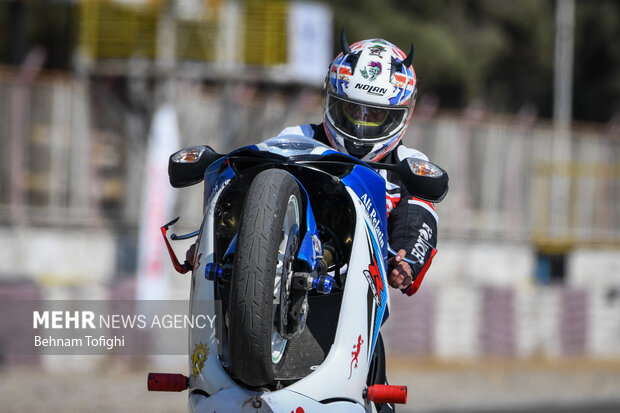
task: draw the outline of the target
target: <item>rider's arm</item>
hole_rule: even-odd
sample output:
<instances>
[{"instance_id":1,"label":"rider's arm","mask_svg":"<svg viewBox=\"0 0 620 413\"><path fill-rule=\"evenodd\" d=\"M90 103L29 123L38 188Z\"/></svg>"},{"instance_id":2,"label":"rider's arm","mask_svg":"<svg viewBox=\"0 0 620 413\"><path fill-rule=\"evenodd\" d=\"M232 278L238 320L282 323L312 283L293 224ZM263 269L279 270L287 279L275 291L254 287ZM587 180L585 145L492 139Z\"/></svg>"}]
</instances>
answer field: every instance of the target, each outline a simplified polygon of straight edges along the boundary
<instances>
[{"instance_id":1,"label":"rider's arm","mask_svg":"<svg viewBox=\"0 0 620 413\"><path fill-rule=\"evenodd\" d=\"M406 257L415 262L412 266L412 277L415 281L413 286L408 291L409 296L416 292L436 252L438 217L432 204L411 196L403 190L402 197L391 211L388 218L388 229L389 241L392 248L397 251L402 249L406 251Z\"/></svg>"}]
</instances>

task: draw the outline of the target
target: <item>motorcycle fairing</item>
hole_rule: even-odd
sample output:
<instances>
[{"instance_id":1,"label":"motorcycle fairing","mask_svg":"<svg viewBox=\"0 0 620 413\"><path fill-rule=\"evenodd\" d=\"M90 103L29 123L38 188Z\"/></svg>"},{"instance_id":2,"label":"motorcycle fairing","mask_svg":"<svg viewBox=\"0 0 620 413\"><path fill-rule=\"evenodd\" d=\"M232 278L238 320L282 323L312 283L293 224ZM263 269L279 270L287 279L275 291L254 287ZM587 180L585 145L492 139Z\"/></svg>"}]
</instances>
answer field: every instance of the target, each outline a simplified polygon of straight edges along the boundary
<instances>
[{"instance_id":1,"label":"motorcycle fairing","mask_svg":"<svg viewBox=\"0 0 620 413\"><path fill-rule=\"evenodd\" d=\"M287 387L287 389L301 393L315 400L325 400L334 397L334 388L340 397L355 401L362 406L365 402L359 389L365 388L368 371L371 359L375 327L380 326L380 323L375 323L381 313L372 293L364 272L373 261L371 250L380 244L368 244L371 237L377 238L374 228L369 225L370 219L365 205L351 187L346 188L353 201L356 216L360 218L356 220L351 255L348 265L347 276L334 342L323 363L311 374ZM358 368L354 367L354 351L360 335L362 339L359 353ZM382 283L386 282L383 256L378 256L377 262L380 269ZM389 294L385 291L384 299L380 308L384 310L389 307ZM372 408L367 406L368 412Z\"/></svg>"},{"instance_id":2,"label":"motorcycle fairing","mask_svg":"<svg viewBox=\"0 0 620 413\"><path fill-rule=\"evenodd\" d=\"M226 412L270 412L299 412L310 413L314 412L329 413L367 413L364 407L358 403L340 400L327 403L321 403L299 393L285 389L274 392L260 393L247 390L240 387L233 387L221 391L209 397L196 393L190 395L189 401L190 411L203 412L221 411Z\"/></svg>"},{"instance_id":3,"label":"motorcycle fairing","mask_svg":"<svg viewBox=\"0 0 620 413\"><path fill-rule=\"evenodd\" d=\"M203 211L204 214L207 208L212 202L215 197L215 195L219 190L223 189L227 182L234 178L235 174L230 166L227 157L222 157L213 163L206 169L204 179L204 188Z\"/></svg>"},{"instance_id":4,"label":"motorcycle fairing","mask_svg":"<svg viewBox=\"0 0 620 413\"><path fill-rule=\"evenodd\" d=\"M318 239L318 231L315 218L309 200L308 193L300 181L293 175L292 175L297 181L301 189L301 193L305 207L305 215L304 235L300 247L297 258L305 262L310 270L314 270L318 264L319 256L322 255L322 248ZM227 156L221 158L208 167L205 173L205 189L204 208L206 209L213 199L216 191L229 183L236 175L228 160ZM230 155L243 150L252 150L259 151L264 144L258 144L245 147L231 153ZM227 256L234 251L234 249L226 252ZM234 248L235 243L233 242L230 247Z\"/></svg>"},{"instance_id":5,"label":"motorcycle fairing","mask_svg":"<svg viewBox=\"0 0 620 413\"><path fill-rule=\"evenodd\" d=\"M350 174L343 178L343 183L359 198L365 209L364 218L367 224L366 233L368 239L369 255L371 259L369 266L363 273L371 275L366 277L369 283L369 288L373 290L374 306L368 298L368 315L369 319L368 332L373 334L369 337L371 344L369 351L369 357L373 353L379 333L379 329L387 313L387 250L387 209L385 199L385 180L373 170L362 166L356 165ZM374 312L374 323L370 317Z\"/></svg>"},{"instance_id":6,"label":"motorcycle fairing","mask_svg":"<svg viewBox=\"0 0 620 413\"><path fill-rule=\"evenodd\" d=\"M377 173L369 167L365 167L357 164L350 173L342 179L343 184L352 189L358 198L360 198L367 212L368 218L377 235L381 252L387 267L387 210L385 198L385 180Z\"/></svg>"},{"instance_id":7,"label":"motorcycle fairing","mask_svg":"<svg viewBox=\"0 0 620 413\"><path fill-rule=\"evenodd\" d=\"M376 301L364 272L373 264L379 269L381 284L386 285L387 254L385 188L385 181L371 169L358 164L342 180L351 199L357 217L347 275L334 341L324 361L314 372L281 390L270 392L268 397L278 401L294 394L305 400L314 400L318 410L325 411L332 403L318 403L338 397L343 402L338 402L338 411L374 411L374 406L363 399L362 391L366 385L368 369L377 338L377 332L389 304L389 295L383 290ZM197 247L198 261L192 275L191 314L209 313L214 315L214 283L204 277L205 265L214 261L214 213L218 200L229 180L233 180L236 174L227 158L221 158L205 171L205 193L204 218ZM231 400L225 394L230 391L241 392L246 391L231 379L221 364L216 329L209 326L207 328L190 330L189 355L196 345L206 345L209 350L204 366L199 373L190 375L190 411L202 411L218 400L221 394L222 400ZM275 411L288 413L296 407L282 406ZM193 409L191 399L198 402L194 406L201 409ZM202 396L203 392L212 396ZM191 362L188 370L192 372ZM231 411L226 408L220 410Z\"/></svg>"},{"instance_id":8,"label":"motorcycle fairing","mask_svg":"<svg viewBox=\"0 0 620 413\"><path fill-rule=\"evenodd\" d=\"M368 304L369 326L368 330L372 340L372 344L369 348L369 355L373 354L378 337L380 328L387 313L387 300L388 294L387 290L386 267L381 265L383 261L377 256L376 252L381 250L371 227L370 223L366 220L367 228L367 235L369 239L369 254L372 259L370 264L368 270L365 270L370 289L373 294L373 300L368 299ZM374 309L374 325L371 321L371 315Z\"/></svg>"},{"instance_id":9,"label":"motorcycle fairing","mask_svg":"<svg viewBox=\"0 0 620 413\"><path fill-rule=\"evenodd\" d=\"M356 225L346 287L344 291L336 335L332 346L325 360L313 373L282 390L270 392L269 396L274 402L290 395L298 395L300 400L314 400L316 404L297 404L307 411L328 411L353 412L374 411L374 406L363 399L361 390L365 388L367 374L372 353L368 347L370 332L369 319L376 319L376 314L368 302L359 297L372 297L369 285L365 278L363 271L367 269L371 259L368 231L373 232L368 217L356 221ZM190 391L190 412L207 412L220 403L230 403L230 396L248 392L232 380L223 368L219 359L216 329L208 326L202 329L190 329L190 355L195 345L202 343L208 345L209 353L202 371L197 375L190 375L189 385ZM192 301L190 311L194 313L214 313L215 309L208 306L214 303L214 283L205 279L203 275L205 265L213 259L213 237L204 237L197 248L206 258L198 262L192 277ZM205 215L202 228L202 234L212 233L213 211L222 190L218 190L214 195ZM360 217L367 216L366 208L360 198L348 187L353 200L356 215ZM359 354L359 364L357 368L353 368L352 352L358 336L364 337ZM273 404L273 409L264 411L289 413L294 407L278 408ZM324 404L319 402L331 399L337 396L345 401ZM389 306L389 294L385 301L385 306ZM250 404L247 411L256 411ZM235 411L224 407L221 411ZM207 398L202 392L212 395ZM192 371L191 364L188 371Z\"/></svg>"},{"instance_id":10,"label":"motorcycle fairing","mask_svg":"<svg viewBox=\"0 0 620 413\"><path fill-rule=\"evenodd\" d=\"M215 161L213 168L207 168L206 177L212 179L205 179L205 196L204 216L196 246L196 253L198 257L192 273L190 299L190 314L216 314L216 307L214 282L206 280L205 271L207 264L214 262L214 236L214 221L215 206L225 187L224 183L235 175L229 175L228 168L222 170L222 166L226 159ZM189 386L190 392L201 391L211 394L215 394L223 389L237 386L224 369L220 361L220 349L215 327L209 324L204 328L189 328L188 354L192 355L196 346L205 346L207 355L201 368L193 375L194 367L190 356L189 360Z\"/></svg>"},{"instance_id":11,"label":"motorcycle fairing","mask_svg":"<svg viewBox=\"0 0 620 413\"><path fill-rule=\"evenodd\" d=\"M196 263L192 275L190 298L190 314L216 314L216 307L214 283L206 279L205 274L206 265L215 262L215 248L214 233L215 211L218 200L223 192L236 175L227 157L222 157L211 164L205 172L204 187L203 212L204 216L196 246L196 253L199 258ZM220 360L220 347L215 326L208 325L204 328L191 328L189 333L188 354L192 354L196 346L207 346L207 358L198 374L189 374L189 386L190 392L202 391L208 394L215 394L224 389L231 388L238 386L230 377L223 367ZM234 237L226 253L231 254L235 244ZM193 366L190 358L189 372L193 372Z\"/></svg>"}]
</instances>

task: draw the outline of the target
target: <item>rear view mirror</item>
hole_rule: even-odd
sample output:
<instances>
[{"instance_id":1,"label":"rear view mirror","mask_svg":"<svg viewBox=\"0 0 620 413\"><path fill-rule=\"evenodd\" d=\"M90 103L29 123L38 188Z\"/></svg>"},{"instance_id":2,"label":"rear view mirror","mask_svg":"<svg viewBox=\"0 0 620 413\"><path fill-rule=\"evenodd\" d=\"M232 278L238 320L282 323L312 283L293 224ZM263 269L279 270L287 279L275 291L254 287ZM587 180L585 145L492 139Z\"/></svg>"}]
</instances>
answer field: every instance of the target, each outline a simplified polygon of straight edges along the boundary
<instances>
[{"instance_id":1,"label":"rear view mirror","mask_svg":"<svg viewBox=\"0 0 620 413\"><path fill-rule=\"evenodd\" d=\"M168 172L171 185L176 188L187 187L201 182L204 178L204 174L209 165L222 156L214 151L211 147L202 145L185 148L171 155L169 159Z\"/></svg>"},{"instance_id":2,"label":"rear view mirror","mask_svg":"<svg viewBox=\"0 0 620 413\"><path fill-rule=\"evenodd\" d=\"M448 183L449 179L446 171L431 162L415 158L407 158L391 168L399 177L410 194L418 198L431 202L439 202L444 199L448 191Z\"/></svg>"}]
</instances>

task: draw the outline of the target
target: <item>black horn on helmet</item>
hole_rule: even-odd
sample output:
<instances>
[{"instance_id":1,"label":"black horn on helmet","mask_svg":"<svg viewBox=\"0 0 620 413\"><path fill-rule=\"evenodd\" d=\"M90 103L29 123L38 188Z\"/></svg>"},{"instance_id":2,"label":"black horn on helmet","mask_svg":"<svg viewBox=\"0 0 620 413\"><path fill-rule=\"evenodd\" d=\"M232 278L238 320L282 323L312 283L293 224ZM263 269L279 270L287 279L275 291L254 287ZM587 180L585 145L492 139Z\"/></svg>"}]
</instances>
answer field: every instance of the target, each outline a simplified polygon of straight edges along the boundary
<instances>
[{"instance_id":1,"label":"black horn on helmet","mask_svg":"<svg viewBox=\"0 0 620 413\"><path fill-rule=\"evenodd\" d=\"M407 67L411 65L413 61L414 55L414 46L412 42L410 51L406 57L403 61L403 65L404 65Z\"/></svg>"},{"instance_id":2,"label":"black horn on helmet","mask_svg":"<svg viewBox=\"0 0 620 413\"><path fill-rule=\"evenodd\" d=\"M412 42L411 47L409 52L407 55L404 60L400 61L396 60L397 59L392 58L391 67L391 76L396 72L397 72L401 71L403 66L407 67L411 66L413 60L414 54L414 46Z\"/></svg>"},{"instance_id":3,"label":"black horn on helmet","mask_svg":"<svg viewBox=\"0 0 620 413\"><path fill-rule=\"evenodd\" d=\"M351 50L346 38L345 31L344 27L341 32L341 48L344 54L350 54L351 52Z\"/></svg>"},{"instance_id":4,"label":"black horn on helmet","mask_svg":"<svg viewBox=\"0 0 620 413\"><path fill-rule=\"evenodd\" d=\"M341 32L341 48L344 55L349 55L349 61L351 66L351 70L353 74L359 58L360 53L353 53L347 41L345 33L345 29L343 28Z\"/></svg>"}]
</instances>

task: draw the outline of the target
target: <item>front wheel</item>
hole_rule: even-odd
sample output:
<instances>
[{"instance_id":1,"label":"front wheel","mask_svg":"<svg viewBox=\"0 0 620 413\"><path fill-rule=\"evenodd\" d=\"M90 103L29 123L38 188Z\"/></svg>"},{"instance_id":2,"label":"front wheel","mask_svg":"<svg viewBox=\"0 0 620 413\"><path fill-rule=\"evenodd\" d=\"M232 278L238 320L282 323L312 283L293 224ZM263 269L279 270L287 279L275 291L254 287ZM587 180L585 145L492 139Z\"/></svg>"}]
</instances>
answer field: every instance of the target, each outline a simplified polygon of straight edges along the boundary
<instances>
[{"instance_id":1,"label":"front wheel","mask_svg":"<svg viewBox=\"0 0 620 413\"><path fill-rule=\"evenodd\" d=\"M230 289L228 340L233 376L250 386L262 386L271 383L280 367L286 350L287 341L282 335L282 315L289 311L286 299L282 299L284 292L290 291L293 270L292 265L299 245L300 209L301 197L297 181L289 174L279 169L269 169L258 174L252 183L244 202L240 221Z\"/></svg>"}]
</instances>

